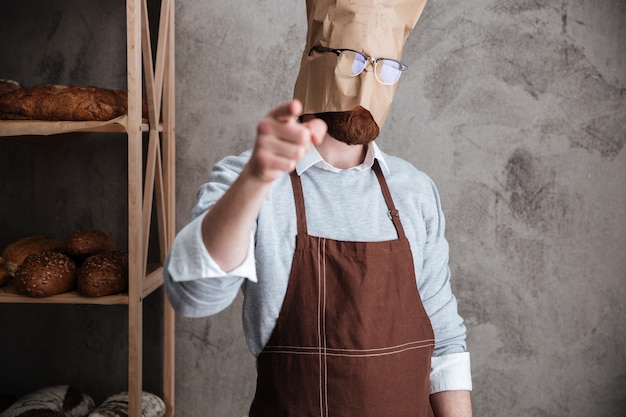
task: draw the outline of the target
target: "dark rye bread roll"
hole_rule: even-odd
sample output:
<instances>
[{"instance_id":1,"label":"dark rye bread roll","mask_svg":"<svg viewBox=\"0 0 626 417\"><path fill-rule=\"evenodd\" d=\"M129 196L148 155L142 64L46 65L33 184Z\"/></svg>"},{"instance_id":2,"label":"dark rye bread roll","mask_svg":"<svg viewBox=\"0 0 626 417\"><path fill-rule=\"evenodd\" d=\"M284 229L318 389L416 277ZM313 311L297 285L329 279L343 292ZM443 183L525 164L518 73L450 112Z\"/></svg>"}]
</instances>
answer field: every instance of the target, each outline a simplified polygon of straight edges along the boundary
<instances>
[{"instance_id":1,"label":"dark rye bread roll","mask_svg":"<svg viewBox=\"0 0 626 417\"><path fill-rule=\"evenodd\" d=\"M117 245L111 236L99 230L82 230L71 233L64 241L65 253L74 258L80 262L93 255L103 252L108 252L118 250Z\"/></svg>"},{"instance_id":2,"label":"dark rye bread roll","mask_svg":"<svg viewBox=\"0 0 626 417\"><path fill-rule=\"evenodd\" d=\"M45 236L29 236L21 239L7 246L3 251L1 255L5 262L5 267L12 276L14 276L18 266L23 262L26 257L32 254L47 251L62 251L64 246L60 240Z\"/></svg>"},{"instance_id":3,"label":"dark rye bread roll","mask_svg":"<svg viewBox=\"0 0 626 417\"><path fill-rule=\"evenodd\" d=\"M68 385L60 385L43 388L19 398L0 415L3 417L85 417L94 408L94 401L90 396Z\"/></svg>"},{"instance_id":4,"label":"dark rye bread roll","mask_svg":"<svg viewBox=\"0 0 626 417\"><path fill-rule=\"evenodd\" d=\"M128 417L128 392L123 392L118 394L110 396L100 405L93 410L87 417ZM147 392L142 392L142 417L161 417L165 415L166 407L162 399L154 394Z\"/></svg>"},{"instance_id":5,"label":"dark rye bread roll","mask_svg":"<svg viewBox=\"0 0 626 417\"><path fill-rule=\"evenodd\" d=\"M18 267L15 276L15 287L17 292L23 295L38 298L50 296L66 292L75 288L77 276L77 268L74 262L67 256L59 252L51 252L47 251L29 255Z\"/></svg>"},{"instance_id":6,"label":"dark rye bread roll","mask_svg":"<svg viewBox=\"0 0 626 417\"><path fill-rule=\"evenodd\" d=\"M97 297L121 293L127 291L128 287L128 254L120 251L113 251L100 253L87 258L79 270L77 281L77 291L82 295L88 297Z\"/></svg>"}]
</instances>

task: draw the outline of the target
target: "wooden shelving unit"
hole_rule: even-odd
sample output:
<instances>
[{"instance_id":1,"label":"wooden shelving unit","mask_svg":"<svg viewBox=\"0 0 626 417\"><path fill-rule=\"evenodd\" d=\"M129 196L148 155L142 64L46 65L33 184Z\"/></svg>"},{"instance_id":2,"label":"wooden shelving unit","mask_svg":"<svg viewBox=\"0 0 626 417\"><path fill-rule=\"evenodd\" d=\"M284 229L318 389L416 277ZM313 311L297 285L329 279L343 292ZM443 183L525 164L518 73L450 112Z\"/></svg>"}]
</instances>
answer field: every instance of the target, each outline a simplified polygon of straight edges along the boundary
<instances>
[{"instance_id":1,"label":"wooden shelving unit","mask_svg":"<svg viewBox=\"0 0 626 417\"><path fill-rule=\"evenodd\" d=\"M128 223L129 293L98 298L82 297L74 292L38 299L18 295L12 289L0 288L0 303L94 304L99 305L121 304L128 306L128 384L130 417L141 417L143 300L163 284L162 265L175 236L175 93L174 0L162 0L160 12L156 56L154 61L150 36L147 0L126 0L128 114L111 121L96 122L0 121L0 137L42 136L42 140L54 140L54 135L72 132L99 132L126 133L128 138ZM174 312L164 296L163 342L164 350L162 397L167 406L166 417L174 416ZM160 255L160 266L148 265L148 248L153 202L156 209ZM142 102L144 84L148 108L148 120L142 120ZM147 150L144 156L143 135L149 136Z\"/></svg>"}]
</instances>

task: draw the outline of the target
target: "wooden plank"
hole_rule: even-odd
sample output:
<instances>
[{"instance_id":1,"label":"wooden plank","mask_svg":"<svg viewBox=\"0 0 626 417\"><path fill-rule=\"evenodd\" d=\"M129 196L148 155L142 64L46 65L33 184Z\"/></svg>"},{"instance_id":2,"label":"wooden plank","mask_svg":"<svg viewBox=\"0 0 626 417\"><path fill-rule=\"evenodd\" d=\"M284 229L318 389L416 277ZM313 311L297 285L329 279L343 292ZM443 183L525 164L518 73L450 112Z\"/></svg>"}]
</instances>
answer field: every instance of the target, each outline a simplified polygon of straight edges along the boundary
<instances>
[{"instance_id":1,"label":"wooden plank","mask_svg":"<svg viewBox=\"0 0 626 417\"><path fill-rule=\"evenodd\" d=\"M163 268L159 267L146 276L144 281L144 285L142 291L142 296L144 299L149 295L160 287L163 283Z\"/></svg>"},{"instance_id":2,"label":"wooden plank","mask_svg":"<svg viewBox=\"0 0 626 417\"><path fill-rule=\"evenodd\" d=\"M169 10L169 25L166 37L166 50L164 74L163 121L163 174L164 180L163 189L165 204L164 210L166 214L166 229L164 234L166 238L167 250L171 248L175 235L175 104L175 0L165 2ZM175 413L175 313L167 297L163 296L163 303L163 394L163 399L167 408L167 417L173 417Z\"/></svg>"},{"instance_id":3,"label":"wooden plank","mask_svg":"<svg viewBox=\"0 0 626 417\"><path fill-rule=\"evenodd\" d=\"M167 238L169 251L174 239L176 231L175 216L175 159L176 155L175 140L175 102L176 98L175 89L175 29L174 25L175 13L175 5L174 0L168 2L171 9L169 17L171 21L167 38L167 50L164 83L163 116L163 158L164 162L163 173L165 179L164 188L164 197L167 207L165 211L167 213L168 223Z\"/></svg>"},{"instance_id":4,"label":"wooden plank","mask_svg":"<svg viewBox=\"0 0 626 417\"><path fill-rule=\"evenodd\" d=\"M150 131L145 172L145 184L144 186L142 223L143 233L142 242L143 240L142 264L146 266L148 259L148 255L151 219L152 215L152 203L154 195L154 188L156 172L156 168L159 157L159 134L154 130Z\"/></svg>"},{"instance_id":5,"label":"wooden plank","mask_svg":"<svg viewBox=\"0 0 626 417\"><path fill-rule=\"evenodd\" d=\"M144 270L141 260L143 238L142 224L142 134L140 127L142 83L141 42L141 7L140 0L127 0L127 40L128 114L128 199L129 221L128 229L129 267L128 345L128 371L129 417L141 417L142 371L142 340L143 314L141 291L141 284L143 280Z\"/></svg>"},{"instance_id":6,"label":"wooden plank","mask_svg":"<svg viewBox=\"0 0 626 417\"><path fill-rule=\"evenodd\" d=\"M170 32L170 27L174 26L173 20L172 22L169 16L173 15L173 0L162 0L161 7L161 11L159 29L157 43L157 49L155 75L155 83L159 88L155 91L156 97L156 101L160 104L162 96L165 62L167 56L167 52L170 46L168 41Z\"/></svg>"},{"instance_id":7,"label":"wooden plank","mask_svg":"<svg viewBox=\"0 0 626 417\"><path fill-rule=\"evenodd\" d=\"M163 354L163 398L170 416L174 416L175 406L175 319L175 313L168 299L165 295L163 298L164 325Z\"/></svg>"},{"instance_id":8,"label":"wooden plank","mask_svg":"<svg viewBox=\"0 0 626 417\"><path fill-rule=\"evenodd\" d=\"M146 87L146 92L148 107L149 122L151 126L156 126L159 121L160 106L158 97L155 93L155 87L152 54L152 49L150 37L149 20L147 5L147 1L143 0L141 2L141 35L142 53L144 65L144 79Z\"/></svg>"},{"instance_id":9,"label":"wooden plank","mask_svg":"<svg viewBox=\"0 0 626 417\"><path fill-rule=\"evenodd\" d=\"M14 286L7 286L0 289L0 303L29 304L82 304L105 305L113 305L128 304L128 294L125 293L100 297L86 297L82 296L75 291L68 292L48 297L36 298L26 296L16 293Z\"/></svg>"},{"instance_id":10,"label":"wooden plank","mask_svg":"<svg viewBox=\"0 0 626 417\"><path fill-rule=\"evenodd\" d=\"M48 136L66 133L81 132L113 132L126 133L127 116L123 115L109 121L51 121L29 120L0 120L0 137L20 136L27 135ZM148 123L142 123L142 131L148 131Z\"/></svg>"},{"instance_id":11,"label":"wooden plank","mask_svg":"<svg viewBox=\"0 0 626 417\"><path fill-rule=\"evenodd\" d=\"M158 235L160 259L161 263L164 263L169 247L167 236L167 221L166 204L164 198L164 191L163 166L162 157L159 146L157 146L156 151L157 152L155 172L155 186L156 190L154 196L156 206L157 216Z\"/></svg>"}]
</instances>

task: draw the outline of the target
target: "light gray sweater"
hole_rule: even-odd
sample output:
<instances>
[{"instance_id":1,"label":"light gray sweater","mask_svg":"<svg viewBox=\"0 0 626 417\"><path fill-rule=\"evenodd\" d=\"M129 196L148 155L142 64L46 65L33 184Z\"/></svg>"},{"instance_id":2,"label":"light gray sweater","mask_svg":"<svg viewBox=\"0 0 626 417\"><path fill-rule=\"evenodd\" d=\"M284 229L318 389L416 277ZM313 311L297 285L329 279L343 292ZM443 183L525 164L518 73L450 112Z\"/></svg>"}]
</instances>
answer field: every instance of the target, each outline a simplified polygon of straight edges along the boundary
<instances>
[{"instance_id":1,"label":"light gray sweater","mask_svg":"<svg viewBox=\"0 0 626 417\"><path fill-rule=\"evenodd\" d=\"M431 391L451 389L472 389L465 339L466 329L458 313L456 300L451 290L448 262L448 244L444 236L445 221L436 187L429 177L404 160L384 154L372 143L364 164L353 169L337 170L325 163L314 148L296 167L302 181L309 234L336 240L359 241L379 241L397 239L397 233L387 213L387 209L379 184L371 167L374 159L378 158L412 250L418 289L434 330L436 342L434 357L439 357L441 362L433 361L433 372L444 372L439 376L431 377ZM217 313L230 305L241 288L244 294L243 319L244 332L251 351L256 357L261 352L275 325L286 291L295 244L296 226L295 206L289 174L285 174L274 182L264 202L251 236L248 257L241 266L227 273L220 269L202 244L201 219L235 180L249 159L251 150L240 155L226 158L215 165L208 181L199 190L197 203L192 213L192 220L178 235L165 264L165 286L172 305L180 314L191 317L205 316ZM440 365L444 367L438 371L434 368Z\"/></svg>"}]
</instances>

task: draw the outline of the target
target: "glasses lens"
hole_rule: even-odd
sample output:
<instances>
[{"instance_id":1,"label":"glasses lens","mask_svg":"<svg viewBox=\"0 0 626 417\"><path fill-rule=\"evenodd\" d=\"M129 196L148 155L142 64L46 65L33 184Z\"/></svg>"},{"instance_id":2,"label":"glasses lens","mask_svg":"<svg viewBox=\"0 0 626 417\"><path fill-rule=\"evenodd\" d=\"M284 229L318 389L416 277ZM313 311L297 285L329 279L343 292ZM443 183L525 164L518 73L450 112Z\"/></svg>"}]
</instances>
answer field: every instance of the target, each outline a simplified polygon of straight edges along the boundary
<instances>
[{"instance_id":1,"label":"glasses lens","mask_svg":"<svg viewBox=\"0 0 626 417\"><path fill-rule=\"evenodd\" d=\"M363 70L367 61L366 57L362 54L353 51L345 50L339 54L337 63L337 67L339 71L345 75L351 76L355 76L361 73Z\"/></svg>"},{"instance_id":2,"label":"glasses lens","mask_svg":"<svg viewBox=\"0 0 626 417\"><path fill-rule=\"evenodd\" d=\"M401 73L401 64L396 61L388 59L379 59L376 64L376 75L379 81L384 84L393 84L397 82L400 77Z\"/></svg>"}]
</instances>

